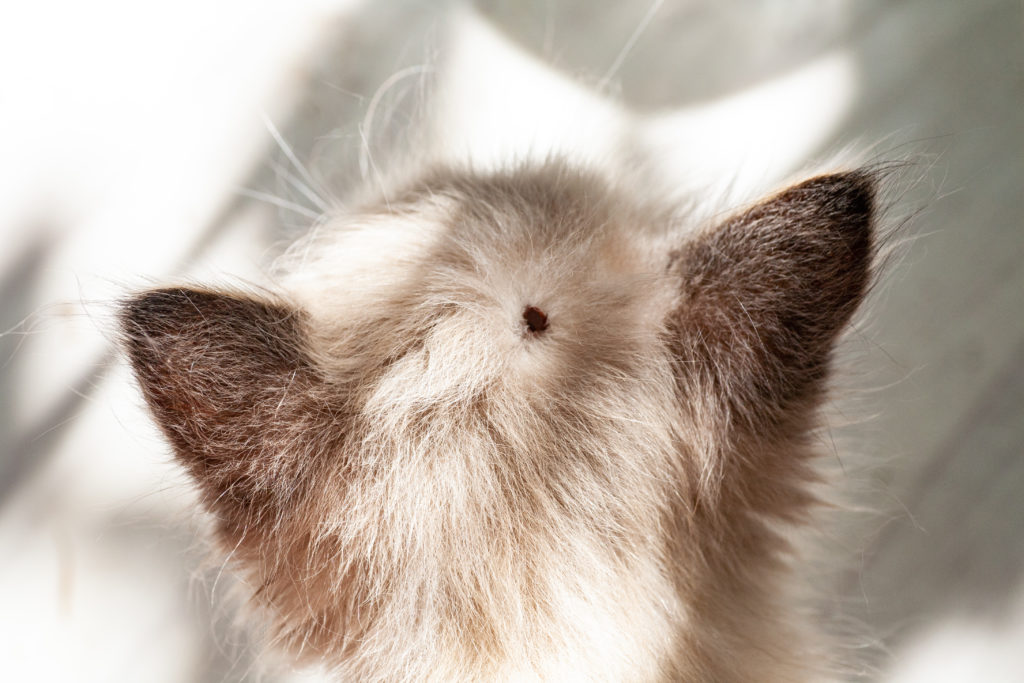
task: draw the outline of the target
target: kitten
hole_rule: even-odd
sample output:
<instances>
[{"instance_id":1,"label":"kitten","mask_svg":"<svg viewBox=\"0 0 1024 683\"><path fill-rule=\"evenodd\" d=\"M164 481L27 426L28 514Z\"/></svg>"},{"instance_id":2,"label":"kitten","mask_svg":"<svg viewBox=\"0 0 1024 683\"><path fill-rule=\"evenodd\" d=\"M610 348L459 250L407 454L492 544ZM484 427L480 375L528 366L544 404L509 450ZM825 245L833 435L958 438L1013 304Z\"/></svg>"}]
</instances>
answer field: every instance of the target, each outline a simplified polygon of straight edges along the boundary
<instances>
[{"instance_id":1,"label":"kitten","mask_svg":"<svg viewBox=\"0 0 1024 683\"><path fill-rule=\"evenodd\" d=\"M797 681L816 675L823 662L788 600L786 526L803 522L813 507L816 412L824 397L833 346L867 289L874 256L875 174L864 169L814 177L715 222L695 225L678 206L649 197L627 176L551 159L482 172L455 165L427 169L388 197L326 224L293 249L278 292L169 288L145 292L125 302L120 316L125 346L149 409L201 492L221 548L244 579L276 642L297 661L325 663L341 680Z\"/></svg>"}]
</instances>

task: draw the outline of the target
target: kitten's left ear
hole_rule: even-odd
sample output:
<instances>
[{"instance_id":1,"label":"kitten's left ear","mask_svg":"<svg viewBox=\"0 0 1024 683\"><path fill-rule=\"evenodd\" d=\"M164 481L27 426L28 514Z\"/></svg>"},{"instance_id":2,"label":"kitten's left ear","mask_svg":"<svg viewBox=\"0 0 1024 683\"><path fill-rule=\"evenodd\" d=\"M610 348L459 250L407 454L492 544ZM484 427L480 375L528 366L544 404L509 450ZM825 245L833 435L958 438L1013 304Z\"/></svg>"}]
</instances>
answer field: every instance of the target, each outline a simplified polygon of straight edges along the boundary
<instances>
[{"instance_id":1,"label":"kitten's left ear","mask_svg":"<svg viewBox=\"0 0 1024 683\"><path fill-rule=\"evenodd\" d=\"M833 344L861 301L869 283L873 253L874 178L868 171L819 176L781 192L694 239L674 255L672 268L681 278L681 301L669 321L681 373L698 374L716 395L732 423L765 434L794 414L804 413L820 397Z\"/></svg>"},{"instance_id":2,"label":"kitten's left ear","mask_svg":"<svg viewBox=\"0 0 1024 683\"><path fill-rule=\"evenodd\" d=\"M303 473L315 464L317 452L329 447L330 408L324 408L324 382L304 351L304 314L282 303L234 293L175 288L145 292L124 303L121 313L121 327L128 356L147 403L179 459L207 495L208 505L230 515L268 512L266 506L278 504L302 486Z\"/></svg>"}]
</instances>

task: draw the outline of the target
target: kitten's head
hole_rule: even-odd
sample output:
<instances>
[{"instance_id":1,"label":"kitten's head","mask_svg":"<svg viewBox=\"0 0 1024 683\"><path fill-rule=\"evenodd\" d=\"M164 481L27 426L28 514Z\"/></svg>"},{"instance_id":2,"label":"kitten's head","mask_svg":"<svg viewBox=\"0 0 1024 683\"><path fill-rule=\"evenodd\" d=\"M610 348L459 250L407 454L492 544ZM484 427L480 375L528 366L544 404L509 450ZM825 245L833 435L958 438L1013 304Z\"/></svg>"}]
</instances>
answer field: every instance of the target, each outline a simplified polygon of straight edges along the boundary
<instances>
[{"instance_id":1,"label":"kitten's head","mask_svg":"<svg viewBox=\"0 0 1024 683\"><path fill-rule=\"evenodd\" d=\"M388 679L594 676L614 679L672 677L724 680L789 669L792 633L775 594L783 545L775 529L779 521L797 521L809 504L810 438L834 343L865 292L871 267L874 182L866 171L815 177L717 223L700 227L583 171L552 164L484 176L446 171L431 174L388 203L325 226L290 252L281 291L272 295L177 288L146 292L125 303L121 320L129 357L152 413L201 491L219 537L278 637L292 652L324 661L350 676Z\"/></svg>"}]
</instances>

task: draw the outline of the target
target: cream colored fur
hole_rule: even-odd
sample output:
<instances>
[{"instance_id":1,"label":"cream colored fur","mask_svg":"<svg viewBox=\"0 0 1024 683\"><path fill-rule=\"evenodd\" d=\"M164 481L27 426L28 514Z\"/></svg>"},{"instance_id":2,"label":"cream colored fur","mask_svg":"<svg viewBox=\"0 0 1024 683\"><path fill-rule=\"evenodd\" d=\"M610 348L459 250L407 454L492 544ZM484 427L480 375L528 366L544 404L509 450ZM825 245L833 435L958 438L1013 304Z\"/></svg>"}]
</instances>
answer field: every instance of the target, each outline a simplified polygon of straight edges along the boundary
<instances>
[{"instance_id":1,"label":"cream colored fur","mask_svg":"<svg viewBox=\"0 0 1024 683\"><path fill-rule=\"evenodd\" d=\"M802 522L813 510L815 412L825 392L831 348L867 287L873 252L874 175L864 171L817 177L715 222L700 221L674 203L648 196L641 181L618 172L551 159L482 172L450 165L424 169L358 209L328 218L278 264L279 292L258 294L178 288L146 292L124 304L125 346L154 415L204 495L218 541L251 592L251 601L277 646L299 661L324 665L340 680L805 681L832 666L800 617L786 583L790 550L780 531Z\"/></svg>"}]
</instances>

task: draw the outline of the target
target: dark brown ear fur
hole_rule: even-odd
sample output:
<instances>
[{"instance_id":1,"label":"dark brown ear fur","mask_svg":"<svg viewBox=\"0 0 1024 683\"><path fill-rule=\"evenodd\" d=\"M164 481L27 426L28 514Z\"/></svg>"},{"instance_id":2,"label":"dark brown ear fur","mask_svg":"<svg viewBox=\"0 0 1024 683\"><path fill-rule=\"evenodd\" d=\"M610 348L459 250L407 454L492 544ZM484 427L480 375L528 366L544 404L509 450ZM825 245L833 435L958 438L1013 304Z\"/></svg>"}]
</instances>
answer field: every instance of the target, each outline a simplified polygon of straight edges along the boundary
<instances>
[{"instance_id":1,"label":"dark brown ear fur","mask_svg":"<svg viewBox=\"0 0 1024 683\"><path fill-rule=\"evenodd\" d=\"M759 204L696 239L675 255L673 266L682 279L682 298L672 320L682 372L700 372L725 404L731 427L758 431L762 437L785 428L790 419L816 404L823 387L833 344L861 300L868 285L873 254L874 181L868 172L852 172L817 177L795 186Z\"/></svg>"},{"instance_id":2,"label":"dark brown ear fur","mask_svg":"<svg viewBox=\"0 0 1024 683\"><path fill-rule=\"evenodd\" d=\"M695 623L711 624L711 633L732 634L732 641L716 636L706 650L714 680L756 680L760 674L758 660L770 652L770 667L784 660L794 643L810 641L779 616L789 608L778 606L786 584L780 583L788 542L769 521L798 522L805 519L815 500L809 483L818 477L811 463L818 450L810 439L836 339L847 324L869 285L874 249L873 224L875 181L869 172L855 172L817 177L788 189L696 236L672 256L671 269L678 276L679 300L669 318L669 336L682 408L694 425L691 447L700 477L692 510L697 541L684 541L676 551L682 557L696 547L705 564L709 584L691 601Z\"/></svg>"},{"instance_id":3,"label":"dark brown ear fur","mask_svg":"<svg viewBox=\"0 0 1024 683\"><path fill-rule=\"evenodd\" d=\"M150 409L180 459L206 493L208 505L214 510L247 516L267 514L302 488L311 450L323 449L315 440L325 432L312 422L324 417L328 408L316 409L323 384L302 349L302 315L282 305L240 296L179 288L155 290L140 295L123 304L120 321L130 361Z\"/></svg>"}]
</instances>

